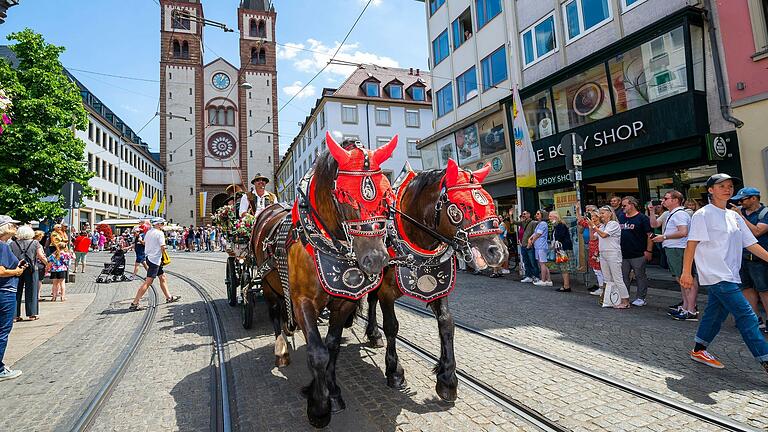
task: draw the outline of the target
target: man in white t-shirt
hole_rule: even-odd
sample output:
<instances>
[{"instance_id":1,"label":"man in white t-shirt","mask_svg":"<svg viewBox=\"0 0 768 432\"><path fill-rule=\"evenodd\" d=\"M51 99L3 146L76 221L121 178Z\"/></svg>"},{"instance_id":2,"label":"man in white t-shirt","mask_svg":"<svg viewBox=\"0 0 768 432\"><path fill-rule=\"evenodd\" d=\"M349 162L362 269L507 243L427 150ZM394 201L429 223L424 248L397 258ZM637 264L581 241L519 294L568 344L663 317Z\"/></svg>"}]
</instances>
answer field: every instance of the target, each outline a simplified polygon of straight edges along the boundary
<instances>
[{"instance_id":1,"label":"man in white t-shirt","mask_svg":"<svg viewBox=\"0 0 768 432\"><path fill-rule=\"evenodd\" d=\"M241 198L238 214L241 217L250 210L253 214L257 215L266 207L277 202L278 201L277 196L266 190L266 186L269 181L267 177L257 173L250 183L254 186L253 187L250 193L243 194Z\"/></svg>"},{"instance_id":2,"label":"man in white t-shirt","mask_svg":"<svg viewBox=\"0 0 768 432\"><path fill-rule=\"evenodd\" d=\"M693 215L684 256L683 271L679 282L684 289L691 289L694 282L692 272L694 257L696 261L699 283L708 290L708 302L695 337L695 347L689 354L693 360L721 370L724 366L706 348L715 338L729 313L734 315L737 327L752 354L768 373L768 343L759 330L757 316L741 292L740 285L740 271L743 247L758 258L768 262L768 251L762 248L739 214L732 210L727 209L727 205L734 192L734 178L726 174L715 174L708 179L706 183L711 202Z\"/></svg>"},{"instance_id":3,"label":"man in white t-shirt","mask_svg":"<svg viewBox=\"0 0 768 432\"><path fill-rule=\"evenodd\" d=\"M691 218L683 206L684 199L681 192L674 190L670 190L663 195L662 204L667 210L657 221L652 211L650 219L652 228L662 227L662 235L654 235L651 240L655 243L661 243L664 249L670 271L678 282L683 268L683 258L688 239L688 235ZM676 320L698 321L699 315L697 309L698 283L694 280L693 288L689 289L681 289L682 303L668 313Z\"/></svg>"},{"instance_id":4,"label":"man in white t-shirt","mask_svg":"<svg viewBox=\"0 0 768 432\"><path fill-rule=\"evenodd\" d=\"M166 299L167 303L177 302L181 296L171 296L168 289L167 278L163 270L163 252L166 247L163 227L165 223L164 219L160 217L151 219L152 229L146 233L144 240L146 257L148 266L147 272L147 276L143 284L139 288L133 301L128 308L133 311L145 309L138 304L156 277L159 279L161 289Z\"/></svg>"}]
</instances>

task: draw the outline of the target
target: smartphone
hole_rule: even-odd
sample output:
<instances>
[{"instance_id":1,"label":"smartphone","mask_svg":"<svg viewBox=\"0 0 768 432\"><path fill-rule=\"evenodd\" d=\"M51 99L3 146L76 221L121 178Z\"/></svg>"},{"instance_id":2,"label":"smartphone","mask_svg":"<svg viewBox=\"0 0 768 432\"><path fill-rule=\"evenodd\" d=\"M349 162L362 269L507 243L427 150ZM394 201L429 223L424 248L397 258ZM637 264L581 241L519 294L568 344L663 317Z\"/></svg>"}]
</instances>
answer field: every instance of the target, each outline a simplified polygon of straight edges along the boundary
<instances>
[{"instance_id":1,"label":"smartphone","mask_svg":"<svg viewBox=\"0 0 768 432\"><path fill-rule=\"evenodd\" d=\"M585 218L590 219L592 218L592 216L590 212L586 212L585 214Z\"/></svg>"},{"instance_id":2,"label":"smartphone","mask_svg":"<svg viewBox=\"0 0 768 432\"><path fill-rule=\"evenodd\" d=\"M658 237L658 234L652 233L650 233L649 236L650 239L652 239L656 237L657 235Z\"/></svg>"},{"instance_id":3,"label":"smartphone","mask_svg":"<svg viewBox=\"0 0 768 432\"><path fill-rule=\"evenodd\" d=\"M27 265L27 262L23 259L19 261L18 266L19 267L23 267Z\"/></svg>"},{"instance_id":4,"label":"smartphone","mask_svg":"<svg viewBox=\"0 0 768 432\"><path fill-rule=\"evenodd\" d=\"M651 204L655 206L661 205L661 201L659 200L653 200L652 199Z\"/></svg>"}]
</instances>

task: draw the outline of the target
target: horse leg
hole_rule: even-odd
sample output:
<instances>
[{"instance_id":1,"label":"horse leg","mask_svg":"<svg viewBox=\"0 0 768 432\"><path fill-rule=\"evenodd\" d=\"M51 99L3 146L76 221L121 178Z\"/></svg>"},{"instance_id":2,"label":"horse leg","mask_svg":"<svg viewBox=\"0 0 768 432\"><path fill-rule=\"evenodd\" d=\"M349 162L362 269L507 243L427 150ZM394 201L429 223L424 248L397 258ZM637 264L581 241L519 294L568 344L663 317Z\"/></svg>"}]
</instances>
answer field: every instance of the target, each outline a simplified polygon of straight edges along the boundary
<instances>
[{"instance_id":1,"label":"horse leg","mask_svg":"<svg viewBox=\"0 0 768 432\"><path fill-rule=\"evenodd\" d=\"M275 337L275 345L274 349L275 357L275 366L280 367L286 366L290 364L290 355L287 346L287 342L285 336L282 331L282 319L281 302L273 298L269 298L269 317L272 323Z\"/></svg>"},{"instance_id":2,"label":"horse leg","mask_svg":"<svg viewBox=\"0 0 768 432\"><path fill-rule=\"evenodd\" d=\"M296 319L300 322L306 341L308 367L313 378L309 386L301 390L307 398L307 414L310 424L317 428L322 428L328 425L331 419L331 409L327 377L326 372L330 358L329 353L317 327L317 313L312 303L308 299L296 304Z\"/></svg>"},{"instance_id":3,"label":"horse leg","mask_svg":"<svg viewBox=\"0 0 768 432\"><path fill-rule=\"evenodd\" d=\"M380 348L384 347L383 339L377 323L377 313L376 309L378 302L378 290L374 290L367 295L368 309L368 313L367 324L365 334L368 339L370 348Z\"/></svg>"},{"instance_id":4,"label":"horse leg","mask_svg":"<svg viewBox=\"0 0 768 432\"><path fill-rule=\"evenodd\" d=\"M331 406L332 413L337 413L344 410L346 406L341 394L341 390L337 384L336 379L336 364L340 348L343 330L347 320L354 312L357 306L355 302L344 300L334 300L330 306L331 314L329 323L328 332L325 339L325 343L330 356L328 364L327 375Z\"/></svg>"},{"instance_id":5,"label":"horse leg","mask_svg":"<svg viewBox=\"0 0 768 432\"><path fill-rule=\"evenodd\" d=\"M429 303L430 308L432 309L437 319L441 345L441 354L439 362L434 369L437 379L435 390L439 397L447 401L455 401L457 397L457 391L458 381L456 373L456 363L454 353L454 321L445 298L441 298Z\"/></svg>"},{"instance_id":6,"label":"horse leg","mask_svg":"<svg viewBox=\"0 0 768 432\"><path fill-rule=\"evenodd\" d=\"M403 388L405 385L404 371L399 361L396 349L396 339L399 329L399 323L396 318L394 306L394 299L386 298L381 298L381 305L383 320L384 333L387 340L385 359L385 373L387 380L387 385L392 388Z\"/></svg>"}]
</instances>

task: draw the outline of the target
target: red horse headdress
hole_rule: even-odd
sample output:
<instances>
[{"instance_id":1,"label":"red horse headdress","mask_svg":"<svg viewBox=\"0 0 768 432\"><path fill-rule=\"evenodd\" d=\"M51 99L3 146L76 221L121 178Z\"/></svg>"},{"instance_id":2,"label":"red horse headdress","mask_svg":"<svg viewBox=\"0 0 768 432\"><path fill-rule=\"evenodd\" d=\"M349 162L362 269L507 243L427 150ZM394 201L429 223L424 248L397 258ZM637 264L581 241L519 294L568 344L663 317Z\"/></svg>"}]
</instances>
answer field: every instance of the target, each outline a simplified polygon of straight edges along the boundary
<instances>
[{"instance_id":1,"label":"red horse headdress","mask_svg":"<svg viewBox=\"0 0 768 432\"><path fill-rule=\"evenodd\" d=\"M491 168L489 164L474 172L461 169L453 159L449 159L443 183L444 190L448 200L448 206L446 210L449 219L454 225L459 226L466 220L467 224L464 228L468 233L469 237L500 233L499 226L492 198L488 192L482 187L481 183L487 176Z\"/></svg>"}]
</instances>

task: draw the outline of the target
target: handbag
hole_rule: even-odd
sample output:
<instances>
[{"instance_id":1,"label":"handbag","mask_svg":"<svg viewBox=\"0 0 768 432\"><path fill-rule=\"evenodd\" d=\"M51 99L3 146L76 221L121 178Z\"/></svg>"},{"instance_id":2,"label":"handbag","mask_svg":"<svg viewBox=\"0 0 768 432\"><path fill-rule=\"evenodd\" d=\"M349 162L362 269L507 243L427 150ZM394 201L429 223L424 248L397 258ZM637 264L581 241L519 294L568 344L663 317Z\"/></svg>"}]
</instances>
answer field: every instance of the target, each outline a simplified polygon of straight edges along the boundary
<instances>
[{"instance_id":1,"label":"handbag","mask_svg":"<svg viewBox=\"0 0 768 432\"><path fill-rule=\"evenodd\" d=\"M611 282L606 282L602 297L602 307L613 307L618 305L621 303L621 299L619 291L615 283Z\"/></svg>"},{"instance_id":2,"label":"handbag","mask_svg":"<svg viewBox=\"0 0 768 432\"><path fill-rule=\"evenodd\" d=\"M161 262L162 266L168 266L171 262L171 260L166 250L164 248L162 251L162 255Z\"/></svg>"}]
</instances>

